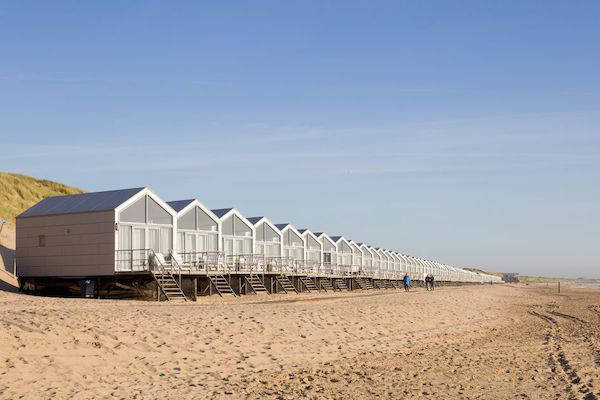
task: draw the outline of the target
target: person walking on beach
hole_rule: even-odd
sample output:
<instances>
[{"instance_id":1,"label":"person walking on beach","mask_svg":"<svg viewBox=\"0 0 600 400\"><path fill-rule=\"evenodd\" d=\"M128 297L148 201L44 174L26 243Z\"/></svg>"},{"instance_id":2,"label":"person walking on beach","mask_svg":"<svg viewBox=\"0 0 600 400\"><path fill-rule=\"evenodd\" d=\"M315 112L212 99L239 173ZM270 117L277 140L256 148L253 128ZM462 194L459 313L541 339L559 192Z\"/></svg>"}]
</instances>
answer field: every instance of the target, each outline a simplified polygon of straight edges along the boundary
<instances>
[{"instance_id":1,"label":"person walking on beach","mask_svg":"<svg viewBox=\"0 0 600 400\"><path fill-rule=\"evenodd\" d=\"M435 279L433 274L430 274L430 290L432 290L433 291L435 287L434 280Z\"/></svg>"},{"instance_id":2,"label":"person walking on beach","mask_svg":"<svg viewBox=\"0 0 600 400\"><path fill-rule=\"evenodd\" d=\"M427 274L424 279L425 280L426 290L428 291L430 290L431 280L431 275L429 274Z\"/></svg>"},{"instance_id":3,"label":"person walking on beach","mask_svg":"<svg viewBox=\"0 0 600 400\"><path fill-rule=\"evenodd\" d=\"M407 274L405 274L403 278L403 282L405 291L409 291L409 290L411 283L411 279L409 275Z\"/></svg>"}]
</instances>

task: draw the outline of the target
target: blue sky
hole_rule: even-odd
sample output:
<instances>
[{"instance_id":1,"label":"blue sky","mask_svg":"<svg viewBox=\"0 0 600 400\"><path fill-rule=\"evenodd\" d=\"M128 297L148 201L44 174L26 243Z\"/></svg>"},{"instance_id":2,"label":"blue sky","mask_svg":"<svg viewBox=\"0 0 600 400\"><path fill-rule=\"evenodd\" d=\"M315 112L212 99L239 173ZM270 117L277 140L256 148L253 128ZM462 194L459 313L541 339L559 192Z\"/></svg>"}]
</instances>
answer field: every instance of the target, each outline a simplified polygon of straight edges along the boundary
<instances>
[{"instance_id":1,"label":"blue sky","mask_svg":"<svg viewBox=\"0 0 600 400\"><path fill-rule=\"evenodd\" d=\"M600 277L600 78L600 26L597 22L600 6L597 1L447 1L305 1L270 1L224 2L162 1L124 2L0 2L0 130L2 150L0 169L53 179L93 191L147 185L167 200L196 197L212 208L235 206L248 216L265 215L277 222L286 222L457 265L534 274Z\"/></svg>"}]
</instances>

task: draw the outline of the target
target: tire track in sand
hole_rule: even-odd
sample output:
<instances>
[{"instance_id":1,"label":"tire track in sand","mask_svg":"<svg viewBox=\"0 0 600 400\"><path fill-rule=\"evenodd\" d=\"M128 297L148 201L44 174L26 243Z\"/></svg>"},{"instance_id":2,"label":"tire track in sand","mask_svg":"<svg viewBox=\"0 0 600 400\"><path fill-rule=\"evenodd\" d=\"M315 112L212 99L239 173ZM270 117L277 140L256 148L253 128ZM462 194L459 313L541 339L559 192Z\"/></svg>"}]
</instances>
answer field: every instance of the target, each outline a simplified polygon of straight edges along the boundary
<instances>
[{"instance_id":1,"label":"tire track in sand","mask_svg":"<svg viewBox=\"0 0 600 400\"><path fill-rule=\"evenodd\" d=\"M598 400L598 397L590 391L588 385L584 384L577 370L571 363L566 355L562 345L563 340L559 323L556 319L549 315L534 311L529 311L529 314L545 322L547 327L547 331L544 336L544 341L548 354L547 363L551 371L561 378L564 385L564 391L568 399ZM583 325L584 321L578 318L552 310L548 310L549 314L563 318Z\"/></svg>"}]
</instances>

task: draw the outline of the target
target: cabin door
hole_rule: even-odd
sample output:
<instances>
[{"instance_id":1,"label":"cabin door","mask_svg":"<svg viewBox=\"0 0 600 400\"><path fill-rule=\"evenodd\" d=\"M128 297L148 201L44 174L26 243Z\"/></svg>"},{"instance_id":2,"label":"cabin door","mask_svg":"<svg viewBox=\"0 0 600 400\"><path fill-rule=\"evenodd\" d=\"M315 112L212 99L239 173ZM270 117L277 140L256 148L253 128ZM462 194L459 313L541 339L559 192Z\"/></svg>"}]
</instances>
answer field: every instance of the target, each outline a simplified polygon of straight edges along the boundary
<instances>
[{"instance_id":1,"label":"cabin door","mask_svg":"<svg viewBox=\"0 0 600 400\"><path fill-rule=\"evenodd\" d=\"M233 255L233 240L231 239L223 239L223 250L226 256L227 255Z\"/></svg>"},{"instance_id":2,"label":"cabin door","mask_svg":"<svg viewBox=\"0 0 600 400\"><path fill-rule=\"evenodd\" d=\"M185 252L188 253L192 253L196 252L196 235L191 233L186 233L185 236Z\"/></svg>"},{"instance_id":3,"label":"cabin door","mask_svg":"<svg viewBox=\"0 0 600 400\"><path fill-rule=\"evenodd\" d=\"M200 252L208 251L209 250L207 245L208 239L207 241L208 237L207 235L198 235L197 238L197 248L196 250Z\"/></svg>"},{"instance_id":4,"label":"cabin door","mask_svg":"<svg viewBox=\"0 0 600 400\"><path fill-rule=\"evenodd\" d=\"M149 239L149 249L153 250L156 253L160 253L160 230L156 228L150 228L152 229L148 229Z\"/></svg>"},{"instance_id":5,"label":"cabin door","mask_svg":"<svg viewBox=\"0 0 600 400\"><path fill-rule=\"evenodd\" d=\"M119 245L116 257L116 271L122 271L126 272L132 270L132 262L133 258L132 253L132 227L127 225L120 225L118 231L119 241Z\"/></svg>"},{"instance_id":6,"label":"cabin door","mask_svg":"<svg viewBox=\"0 0 600 400\"><path fill-rule=\"evenodd\" d=\"M132 233L132 241L133 255L134 261L132 265L132 271L140 271L144 269L146 256L145 245L145 228L133 228Z\"/></svg>"}]
</instances>

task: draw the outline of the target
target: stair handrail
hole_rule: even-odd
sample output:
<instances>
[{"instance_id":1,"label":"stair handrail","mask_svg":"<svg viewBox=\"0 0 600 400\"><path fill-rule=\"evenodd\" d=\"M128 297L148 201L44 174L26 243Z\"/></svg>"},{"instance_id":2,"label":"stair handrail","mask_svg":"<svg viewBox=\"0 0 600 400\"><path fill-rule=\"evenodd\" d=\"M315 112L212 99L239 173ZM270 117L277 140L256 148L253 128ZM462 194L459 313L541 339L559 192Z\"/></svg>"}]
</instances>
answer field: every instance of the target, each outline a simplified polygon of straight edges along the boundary
<instances>
[{"instance_id":1,"label":"stair handrail","mask_svg":"<svg viewBox=\"0 0 600 400\"><path fill-rule=\"evenodd\" d=\"M178 268L177 269L179 281L179 285L181 288L182 280L182 266L177 258L178 258L176 253L171 249L170 252L170 257L172 269L174 267Z\"/></svg>"}]
</instances>

